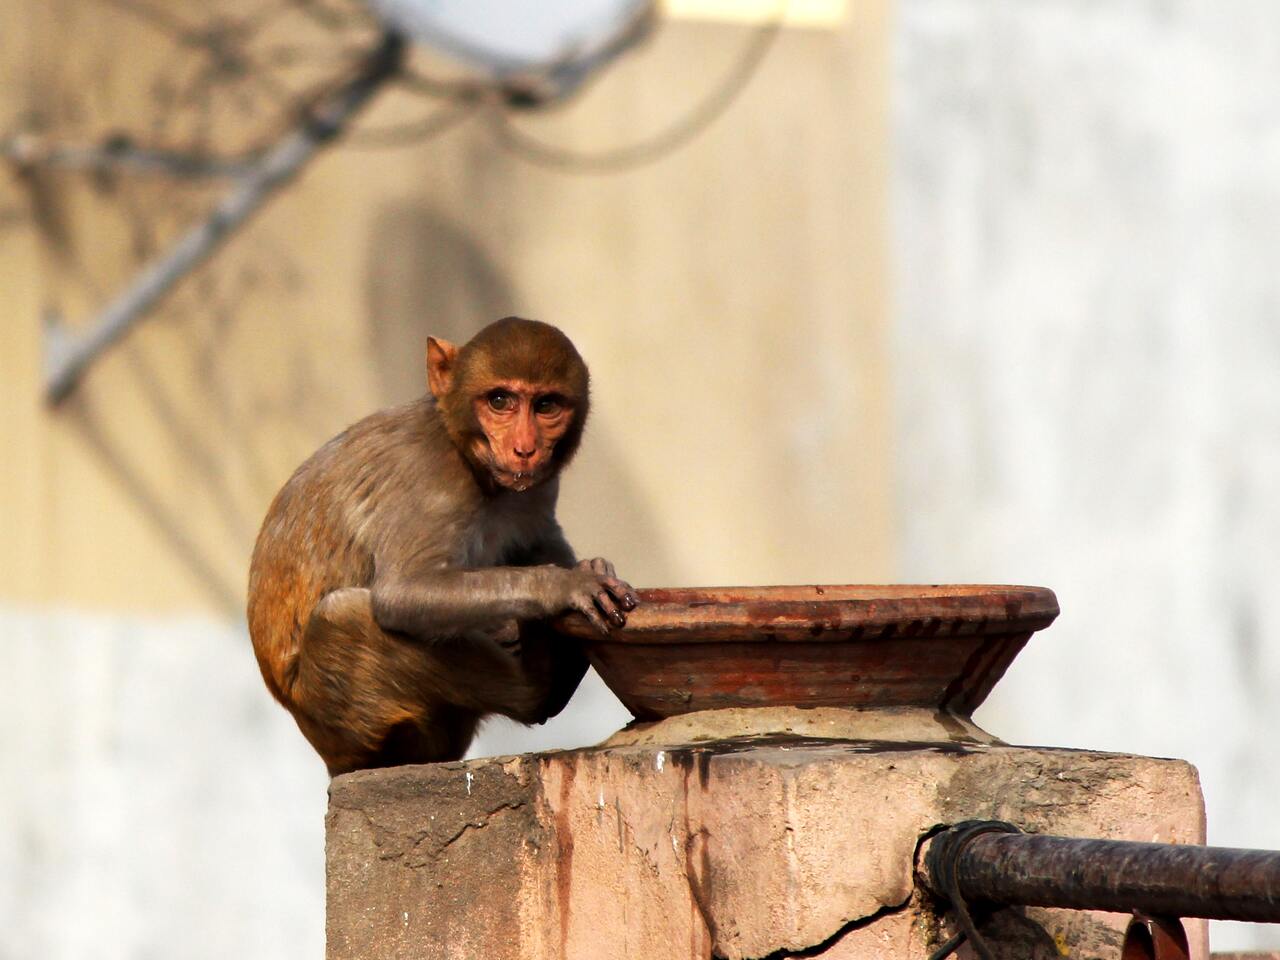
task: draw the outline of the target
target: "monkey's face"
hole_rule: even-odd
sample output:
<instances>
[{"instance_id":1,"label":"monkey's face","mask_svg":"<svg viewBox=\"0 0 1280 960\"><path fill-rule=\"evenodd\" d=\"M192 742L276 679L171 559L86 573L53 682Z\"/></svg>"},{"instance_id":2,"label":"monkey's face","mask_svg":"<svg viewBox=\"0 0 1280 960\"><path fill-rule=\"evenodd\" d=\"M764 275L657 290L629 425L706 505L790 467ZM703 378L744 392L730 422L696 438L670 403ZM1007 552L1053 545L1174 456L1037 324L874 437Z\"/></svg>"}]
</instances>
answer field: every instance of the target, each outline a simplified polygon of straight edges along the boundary
<instances>
[{"instance_id":1,"label":"monkey's face","mask_svg":"<svg viewBox=\"0 0 1280 960\"><path fill-rule=\"evenodd\" d=\"M528 490L554 473L556 444L570 428L575 416L574 403L557 390L542 385L511 381L493 387L473 399L473 411L484 435L477 440L471 455L488 470L499 487L516 491Z\"/></svg>"}]
</instances>

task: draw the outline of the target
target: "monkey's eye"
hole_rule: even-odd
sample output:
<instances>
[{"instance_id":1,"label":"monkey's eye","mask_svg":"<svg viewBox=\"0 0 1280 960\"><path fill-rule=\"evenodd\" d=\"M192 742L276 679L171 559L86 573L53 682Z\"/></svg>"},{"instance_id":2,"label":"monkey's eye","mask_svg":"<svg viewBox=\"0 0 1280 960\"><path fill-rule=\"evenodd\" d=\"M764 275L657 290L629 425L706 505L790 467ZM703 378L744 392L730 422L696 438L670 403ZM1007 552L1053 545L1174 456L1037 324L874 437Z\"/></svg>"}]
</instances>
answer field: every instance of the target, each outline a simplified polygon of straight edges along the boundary
<instances>
[{"instance_id":1,"label":"monkey's eye","mask_svg":"<svg viewBox=\"0 0 1280 960\"><path fill-rule=\"evenodd\" d=\"M537 398L534 403L534 412L543 416L553 416L559 414L564 406L563 398L556 395L545 395Z\"/></svg>"},{"instance_id":2,"label":"monkey's eye","mask_svg":"<svg viewBox=\"0 0 1280 960\"><path fill-rule=\"evenodd\" d=\"M497 412L507 412L514 408L515 404L515 398L511 393L501 390L494 390L489 393L487 397L487 401L491 409Z\"/></svg>"}]
</instances>

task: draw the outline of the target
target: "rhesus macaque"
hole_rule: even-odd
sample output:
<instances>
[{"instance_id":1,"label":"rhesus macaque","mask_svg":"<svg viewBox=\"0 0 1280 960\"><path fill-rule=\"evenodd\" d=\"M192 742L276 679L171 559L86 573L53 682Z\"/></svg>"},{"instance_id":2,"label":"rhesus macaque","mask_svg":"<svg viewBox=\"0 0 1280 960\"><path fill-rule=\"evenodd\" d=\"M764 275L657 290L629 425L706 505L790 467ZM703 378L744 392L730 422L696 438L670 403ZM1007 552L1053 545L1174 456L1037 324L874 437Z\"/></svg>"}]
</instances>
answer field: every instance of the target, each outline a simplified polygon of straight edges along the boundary
<instances>
[{"instance_id":1,"label":"rhesus macaque","mask_svg":"<svg viewBox=\"0 0 1280 960\"><path fill-rule=\"evenodd\" d=\"M428 395L413 403L372 414L327 443L298 468L269 508L252 557L248 602L249 627L263 678L326 763L331 775L362 768L457 759L465 752L483 715L498 713L526 723L540 723L562 710L585 672L586 660L573 641L557 635L542 621L565 611L579 610L603 633L622 624L638 600L607 560L576 561L554 517L559 474L579 444L588 409L588 370L567 336L548 324L512 317L492 323L461 348L434 338L427 339Z\"/></svg>"}]
</instances>

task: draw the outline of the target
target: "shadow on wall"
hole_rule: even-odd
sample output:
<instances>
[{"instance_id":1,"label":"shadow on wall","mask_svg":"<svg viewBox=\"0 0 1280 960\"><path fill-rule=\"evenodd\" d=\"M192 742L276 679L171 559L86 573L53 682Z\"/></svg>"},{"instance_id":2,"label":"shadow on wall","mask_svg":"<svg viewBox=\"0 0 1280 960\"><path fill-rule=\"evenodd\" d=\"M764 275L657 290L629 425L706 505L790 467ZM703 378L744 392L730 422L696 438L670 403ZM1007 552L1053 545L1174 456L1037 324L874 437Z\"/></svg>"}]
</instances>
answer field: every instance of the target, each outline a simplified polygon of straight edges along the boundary
<instances>
[{"instance_id":1,"label":"shadow on wall","mask_svg":"<svg viewBox=\"0 0 1280 960\"><path fill-rule=\"evenodd\" d=\"M365 272L370 339L379 374L378 389L386 404L404 402L425 392L425 345L428 334L462 344L489 321L520 312L515 295L501 269L465 230L448 218L421 203L385 203L374 220Z\"/></svg>"},{"instance_id":2,"label":"shadow on wall","mask_svg":"<svg viewBox=\"0 0 1280 960\"><path fill-rule=\"evenodd\" d=\"M65 418L105 470L119 484L146 520L162 538L173 557L199 585L210 603L228 619L237 619L243 615L244 604L243 589L230 580L215 557L203 547L201 532L191 529L179 510L166 500L150 477L152 471L144 459L132 457L124 445L115 443L93 405L87 401L81 389L67 401ZM159 395L147 391L160 419L174 432L175 440L194 456L200 459L207 450L199 435L186 429L170 416L172 410ZM217 473L210 474L210 492L215 501L226 506L229 512L224 518L240 529L248 519L227 497ZM137 377L140 387L152 386L144 377Z\"/></svg>"}]
</instances>

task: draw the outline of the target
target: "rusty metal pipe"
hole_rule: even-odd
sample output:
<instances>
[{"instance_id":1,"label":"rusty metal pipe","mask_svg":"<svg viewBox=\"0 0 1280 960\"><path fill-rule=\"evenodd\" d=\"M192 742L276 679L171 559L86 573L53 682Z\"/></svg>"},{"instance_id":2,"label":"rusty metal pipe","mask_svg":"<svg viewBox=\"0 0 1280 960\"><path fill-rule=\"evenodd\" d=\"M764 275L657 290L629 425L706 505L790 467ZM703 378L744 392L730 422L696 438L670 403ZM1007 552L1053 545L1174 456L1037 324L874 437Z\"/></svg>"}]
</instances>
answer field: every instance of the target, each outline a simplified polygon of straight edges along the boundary
<instances>
[{"instance_id":1,"label":"rusty metal pipe","mask_svg":"<svg viewBox=\"0 0 1280 960\"><path fill-rule=\"evenodd\" d=\"M1150 915L1280 923L1280 852L1260 850L1073 838L1005 832L963 833L956 827L932 837L922 855L922 881L937 894L946 895L944 878L953 867L956 890L968 901L1124 912L1136 911Z\"/></svg>"}]
</instances>

